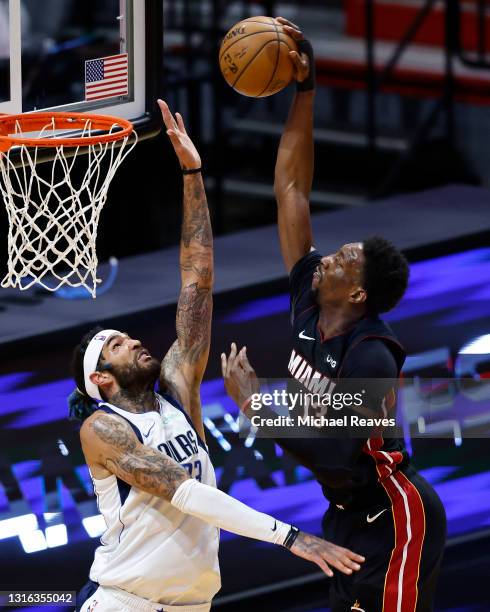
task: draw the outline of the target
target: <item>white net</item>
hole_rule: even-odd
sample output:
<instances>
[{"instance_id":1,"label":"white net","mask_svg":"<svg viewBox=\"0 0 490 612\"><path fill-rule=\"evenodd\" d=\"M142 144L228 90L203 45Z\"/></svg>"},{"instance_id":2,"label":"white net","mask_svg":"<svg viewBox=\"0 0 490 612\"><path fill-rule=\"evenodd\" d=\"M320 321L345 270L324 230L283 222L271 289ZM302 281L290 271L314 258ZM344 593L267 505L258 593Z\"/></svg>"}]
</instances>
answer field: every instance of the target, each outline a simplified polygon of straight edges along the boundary
<instances>
[{"instance_id":1,"label":"white net","mask_svg":"<svg viewBox=\"0 0 490 612\"><path fill-rule=\"evenodd\" d=\"M10 287L26 290L35 284L54 292L62 286L85 287L95 299L98 284L96 242L99 218L107 197L109 186L118 168L137 143L137 136L134 132L120 140L74 147L53 146L51 160L40 164L39 147L28 147L22 144L0 155L0 188L7 211L9 222L8 245L8 271L1 284L3 288ZM60 134L53 119L35 137L40 138L57 138ZM92 138L94 131L91 120L88 116L81 133L76 134L77 138ZM24 134L20 124L16 121L14 138L32 138L32 134ZM121 127L115 124L107 133L117 132Z\"/></svg>"}]
</instances>

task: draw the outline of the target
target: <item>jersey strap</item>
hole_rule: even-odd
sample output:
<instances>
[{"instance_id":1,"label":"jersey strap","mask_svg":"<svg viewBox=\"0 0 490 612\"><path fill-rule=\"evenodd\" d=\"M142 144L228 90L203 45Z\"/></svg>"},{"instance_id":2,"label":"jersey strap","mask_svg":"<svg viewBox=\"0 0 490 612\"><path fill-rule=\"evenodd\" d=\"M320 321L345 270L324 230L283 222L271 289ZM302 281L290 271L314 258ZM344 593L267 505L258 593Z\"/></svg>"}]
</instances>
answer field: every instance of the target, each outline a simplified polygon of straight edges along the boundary
<instances>
[{"instance_id":1,"label":"jersey strap","mask_svg":"<svg viewBox=\"0 0 490 612\"><path fill-rule=\"evenodd\" d=\"M118 412L115 411L106 404L100 403L98 409L103 411L109 414L113 414L118 416L126 421L131 427L141 443L144 443L142 435L140 431L136 425L128 419L123 416Z\"/></svg>"}]
</instances>

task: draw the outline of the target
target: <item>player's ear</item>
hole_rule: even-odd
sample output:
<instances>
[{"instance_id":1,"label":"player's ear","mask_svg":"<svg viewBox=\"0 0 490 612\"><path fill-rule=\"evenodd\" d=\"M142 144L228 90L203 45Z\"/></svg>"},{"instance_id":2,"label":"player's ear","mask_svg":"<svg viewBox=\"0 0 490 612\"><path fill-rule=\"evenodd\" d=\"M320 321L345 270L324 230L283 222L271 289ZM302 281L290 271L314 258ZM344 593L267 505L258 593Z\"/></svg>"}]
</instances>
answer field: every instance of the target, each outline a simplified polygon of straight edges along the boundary
<instances>
[{"instance_id":1,"label":"player's ear","mask_svg":"<svg viewBox=\"0 0 490 612\"><path fill-rule=\"evenodd\" d=\"M92 373L89 377L92 383L104 390L113 382L114 378L110 372L106 370L98 371Z\"/></svg>"},{"instance_id":2,"label":"player's ear","mask_svg":"<svg viewBox=\"0 0 490 612\"><path fill-rule=\"evenodd\" d=\"M361 287L356 287L351 293L349 297L349 301L352 303L357 304L362 304L366 302L367 298L367 294L366 290Z\"/></svg>"}]
</instances>

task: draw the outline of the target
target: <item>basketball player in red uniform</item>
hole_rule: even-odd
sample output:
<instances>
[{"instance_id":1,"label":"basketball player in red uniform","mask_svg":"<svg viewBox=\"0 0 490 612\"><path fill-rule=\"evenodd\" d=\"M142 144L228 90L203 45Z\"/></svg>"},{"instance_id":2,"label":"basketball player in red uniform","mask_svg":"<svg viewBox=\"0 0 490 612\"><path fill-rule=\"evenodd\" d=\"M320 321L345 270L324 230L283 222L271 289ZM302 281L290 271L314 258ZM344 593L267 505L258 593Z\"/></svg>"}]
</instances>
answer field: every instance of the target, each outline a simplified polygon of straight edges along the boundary
<instances>
[{"instance_id":1,"label":"basketball player in red uniform","mask_svg":"<svg viewBox=\"0 0 490 612\"><path fill-rule=\"evenodd\" d=\"M324 257L313 246L309 202L313 173L313 115L315 83L313 50L298 28L280 17L286 31L297 41L301 56L291 51L297 74L298 87L279 147L275 177L279 233L282 254L290 280L292 331L292 349L289 365L289 375L308 389L335 382L337 390L357 379L368 379L371 383L363 407L381 417L394 410L394 382L399 376L405 357L405 352L391 329L378 315L393 308L402 297L408 282L408 265L402 254L387 240L377 237L341 246L336 253ZM445 511L436 493L411 465L406 449L400 440L385 438L379 430L361 438L276 438L276 442L299 462L312 470L330 504L322 523L325 538L362 554L367 559L360 571L353 576L335 575L330 588L331 612L427 612L433 609L433 597L446 537ZM245 347L238 354L234 343L229 357L222 355L223 374L228 394L250 415L250 396L258 390L258 380L248 361Z\"/></svg>"}]
</instances>

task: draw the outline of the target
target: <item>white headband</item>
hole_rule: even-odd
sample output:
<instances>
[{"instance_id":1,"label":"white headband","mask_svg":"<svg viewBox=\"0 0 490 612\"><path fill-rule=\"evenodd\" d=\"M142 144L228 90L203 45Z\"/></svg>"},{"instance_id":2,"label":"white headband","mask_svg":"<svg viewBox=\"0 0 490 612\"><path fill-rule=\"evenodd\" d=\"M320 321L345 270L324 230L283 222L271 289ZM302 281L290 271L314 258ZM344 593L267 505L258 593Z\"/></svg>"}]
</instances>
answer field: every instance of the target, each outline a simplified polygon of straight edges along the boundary
<instances>
[{"instance_id":1,"label":"white headband","mask_svg":"<svg viewBox=\"0 0 490 612\"><path fill-rule=\"evenodd\" d=\"M83 368L84 366L84 381L87 394L92 398L98 400L102 400L98 387L90 379L90 375L96 371L100 355L107 341L112 337L116 335L124 335L117 330L107 329L96 334L92 339L88 345L84 355Z\"/></svg>"}]
</instances>

